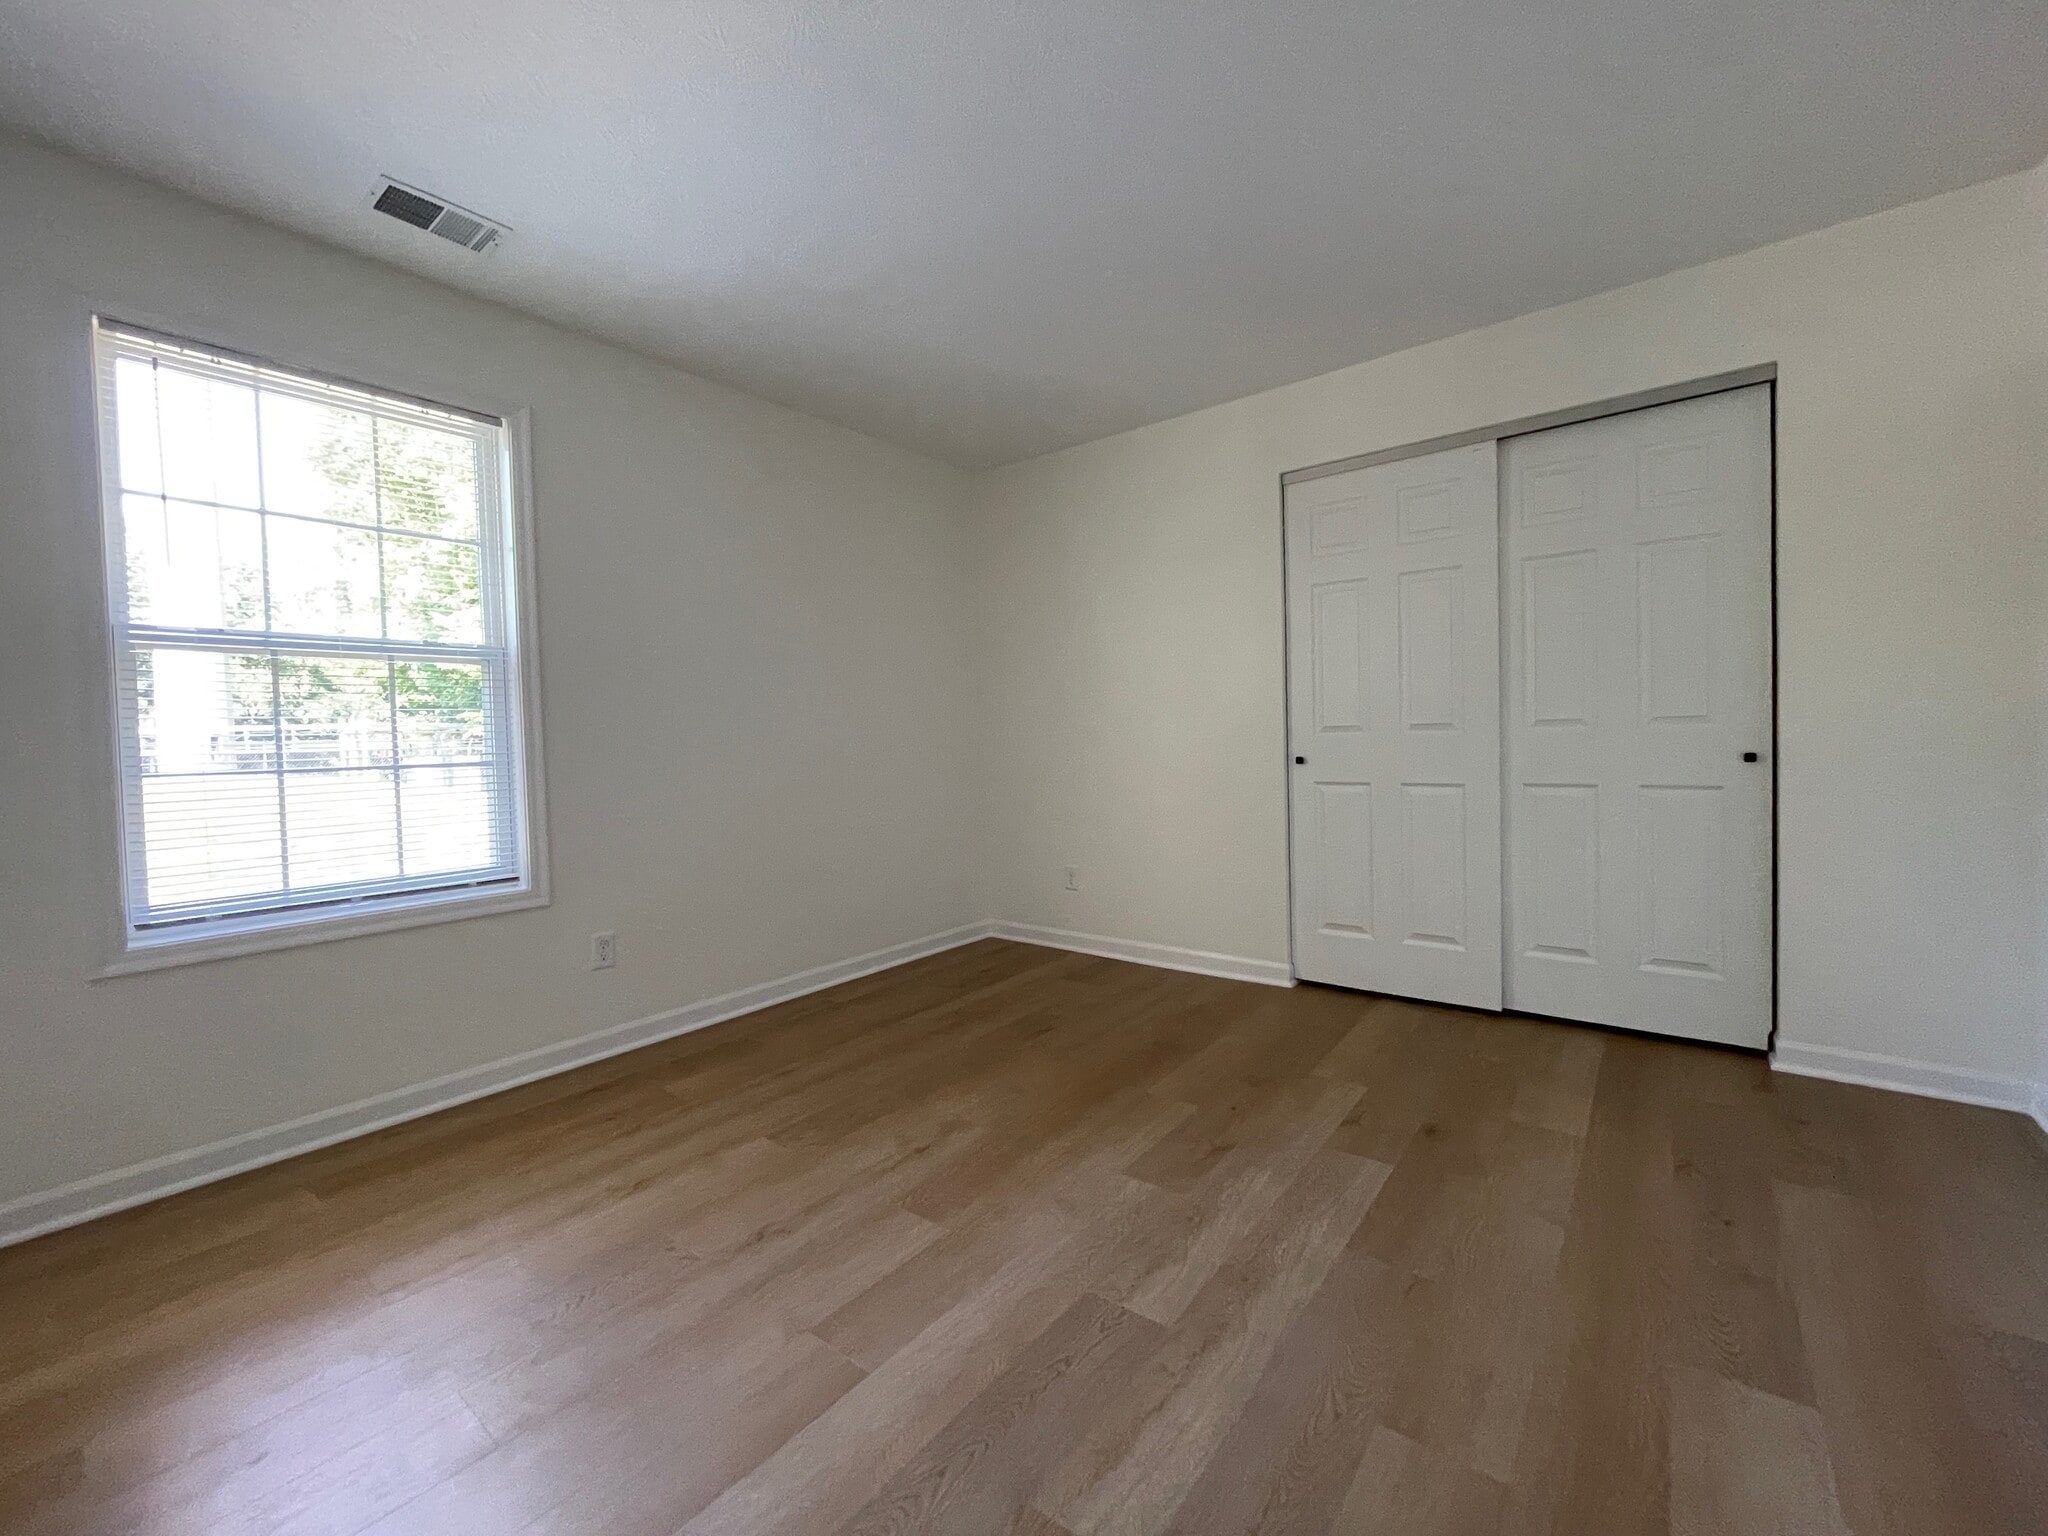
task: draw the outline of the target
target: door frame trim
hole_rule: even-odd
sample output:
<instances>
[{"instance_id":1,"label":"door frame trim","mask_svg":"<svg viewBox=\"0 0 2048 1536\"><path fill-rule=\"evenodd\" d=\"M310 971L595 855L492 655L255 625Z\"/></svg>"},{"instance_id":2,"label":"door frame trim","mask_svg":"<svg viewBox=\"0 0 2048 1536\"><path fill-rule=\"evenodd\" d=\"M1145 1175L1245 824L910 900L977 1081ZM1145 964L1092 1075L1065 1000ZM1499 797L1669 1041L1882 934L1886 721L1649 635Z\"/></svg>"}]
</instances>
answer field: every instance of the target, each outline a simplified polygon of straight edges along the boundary
<instances>
[{"instance_id":1,"label":"door frame trim","mask_svg":"<svg viewBox=\"0 0 2048 1536\"><path fill-rule=\"evenodd\" d=\"M1564 408L1283 472L1279 480L1282 487L1404 459L1608 417L1777 380L1777 363L1769 362L1681 383L1663 386L1576 406Z\"/></svg>"},{"instance_id":2,"label":"door frame trim","mask_svg":"<svg viewBox=\"0 0 2048 1536\"><path fill-rule=\"evenodd\" d=\"M1768 417L1769 444L1770 666L1771 692L1770 741L1770 1015L1764 1053L1775 1048L1779 1021L1781 928L1779 907L1781 694L1779 686L1778 499L1778 363L1772 361L1532 415L1282 472L1278 482L1281 539L1283 735L1280 763L1283 774L1289 971L1295 968L1296 859L1295 855L1292 690L1288 656L1292 617L1287 600L1286 490L1292 485L1404 459L1620 415L1761 384L1770 385Z\"/></svg>"}]
</instances>

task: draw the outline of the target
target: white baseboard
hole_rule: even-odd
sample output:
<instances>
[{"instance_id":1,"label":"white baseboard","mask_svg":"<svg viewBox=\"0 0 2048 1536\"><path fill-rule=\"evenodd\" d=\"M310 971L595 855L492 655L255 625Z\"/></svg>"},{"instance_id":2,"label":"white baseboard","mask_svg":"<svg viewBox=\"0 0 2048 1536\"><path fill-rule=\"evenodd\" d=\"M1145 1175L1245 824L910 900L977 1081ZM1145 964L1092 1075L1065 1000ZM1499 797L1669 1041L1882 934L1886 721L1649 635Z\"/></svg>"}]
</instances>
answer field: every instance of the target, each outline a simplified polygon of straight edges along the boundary
<instances>
[{"instance_id":1,"label":"white baseboard","mask_svg":"<svg viewBox=\"0 0 2048 1536\"><path fill-rule=\"evenodd\" d=\"M2035 1086L2023 1079L1995 1074L1978 1073L1879 1054L1779 1040L1771 1052L1773 1070L2032 1114L2041 1119Z\"/></svg>"},{"instance_id":2,"label":"white baseboard","mask_svg":"<svg viewBox=\"0 0 2048 1536\"><path fill-rule=\"evenodd\" d=\"M1292 986L1296 980L1289 964L998 920L975 923L811 969L280 1124L108 1172L0 1204L0 1248L107 1215L684 1034L987 937L1261 984ZM2048 1133L2048 1084L1948 1068L1884 1055L1780 1040L1770 1056L1774 1070L2028 1113Z\"/></svg>"},{"instance_id":3,"label":"white baseboard","mask_svg":"<svg viewBox=\"0 0 2048 1536\"><path fill-rule=\"evenodd\" d=\"M986 925L992 937L1165 968L1270 985L1289 986L1296 984L1291 965L1167 945L1115 938L999 920Z\"/></svg>"},{"instance_id":4,"label":"white baseboard","mask_svg":"<svg viewBox=\"0 0 2048 1536\"><path fill-rule=\"evenodd\" d=\"M0 1248L84 1222L632 1050L987 937L993 925L979 922L763 983L290 1121L143 1162L0 1204Z\"/></svg>"}]
</instances>

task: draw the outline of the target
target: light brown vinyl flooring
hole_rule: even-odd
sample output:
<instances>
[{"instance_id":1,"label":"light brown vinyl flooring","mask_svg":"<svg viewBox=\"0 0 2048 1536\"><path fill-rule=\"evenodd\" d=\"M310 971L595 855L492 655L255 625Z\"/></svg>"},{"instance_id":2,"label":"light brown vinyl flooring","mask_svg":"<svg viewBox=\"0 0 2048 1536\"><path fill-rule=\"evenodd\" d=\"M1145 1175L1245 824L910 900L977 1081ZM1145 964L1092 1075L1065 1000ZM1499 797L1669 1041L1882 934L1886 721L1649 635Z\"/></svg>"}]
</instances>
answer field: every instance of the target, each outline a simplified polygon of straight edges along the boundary
<instances>
[{"instance_id":1,"label":"light brown vinyl flooring","mask_svg":"<svg viewBox=\"0 0 2048 1536\"><path fill-rule=\"evenodd\" d=\"M0 1254L0 1531L128 1536L398 1533L1014 1533L1288 1532L1991 1536L2048 1531L2048 1144L2022 1117L1775 1075L1744 1054L1308 988L1275 990L988 941Z\"/></svg>"}]
</instances>

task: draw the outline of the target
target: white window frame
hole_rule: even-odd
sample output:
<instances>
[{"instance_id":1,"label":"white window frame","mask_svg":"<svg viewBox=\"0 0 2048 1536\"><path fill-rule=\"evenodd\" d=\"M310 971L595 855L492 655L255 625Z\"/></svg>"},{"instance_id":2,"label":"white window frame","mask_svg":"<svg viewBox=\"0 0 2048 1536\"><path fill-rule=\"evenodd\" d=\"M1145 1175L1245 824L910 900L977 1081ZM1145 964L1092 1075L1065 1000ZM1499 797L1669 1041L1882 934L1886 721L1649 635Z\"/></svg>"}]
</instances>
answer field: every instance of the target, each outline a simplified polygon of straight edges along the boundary
<instances>
[{"instance_id":1,"label":"white window frame","mask_svg":"<svg viewBox=\"0 0 2048 1536\"><path fill-rule=\"evenodd\" d=\"M111 764L116 944L100 978L546 906L549 900L528 415L524 410L495 413L435 401L411 392L356 381L325 370L271 361L241 350L94 313L90 351L100 497L112 757ZM510 718L505 725L518 877L481 886L387 889L339 899L211 917L189 926L138 927L134 919L127 819L135 802L128 791L141 769L133 755L132 700L119 683L131 644L118 445L108 380L119 333L288 380L308 381L487 425L498 432L501 451L479 486L484 580L502 617Z\"/></svg>"}]
</instances>

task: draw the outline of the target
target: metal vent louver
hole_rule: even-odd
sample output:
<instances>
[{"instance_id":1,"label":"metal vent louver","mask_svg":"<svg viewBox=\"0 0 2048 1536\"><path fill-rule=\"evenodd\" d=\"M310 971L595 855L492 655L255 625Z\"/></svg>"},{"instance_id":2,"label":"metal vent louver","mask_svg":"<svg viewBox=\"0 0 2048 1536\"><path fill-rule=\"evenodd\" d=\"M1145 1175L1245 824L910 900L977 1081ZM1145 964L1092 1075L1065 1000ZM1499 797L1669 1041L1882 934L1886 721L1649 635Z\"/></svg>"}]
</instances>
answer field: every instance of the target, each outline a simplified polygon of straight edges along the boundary
<instances>
[{"instance_id":1,"label":"metal vent louver","mask_svg":"<svg viewBox=\"0 0 2048 1536\"><path fill-rule=\"evenodd\" d=\"M507 231L506 226L417 189L384 177L378 185L370 205L373 210L417 227L476 253L484 253L497 245Z\"/></svg>"}]
</instances>

